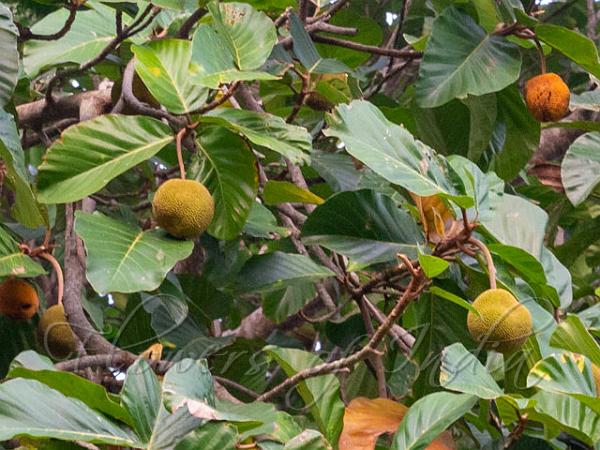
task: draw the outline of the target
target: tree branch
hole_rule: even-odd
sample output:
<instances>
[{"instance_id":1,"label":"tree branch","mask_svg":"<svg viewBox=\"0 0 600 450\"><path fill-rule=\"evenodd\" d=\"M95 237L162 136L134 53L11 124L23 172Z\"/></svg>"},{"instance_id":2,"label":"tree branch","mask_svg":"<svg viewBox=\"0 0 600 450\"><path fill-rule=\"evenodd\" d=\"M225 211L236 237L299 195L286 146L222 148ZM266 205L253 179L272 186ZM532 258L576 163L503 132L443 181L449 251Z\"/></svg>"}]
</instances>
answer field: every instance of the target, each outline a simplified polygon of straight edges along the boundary
<instances>
[{"instance_id":1,"label":"tree branch","mask_svg":"<svg viewBox=\"0 0 600 450\"><path fill-rule=\"evenodd\" d=\"M418 58L422 56L422 52L406 49L382 48L382 47L367 45L355 42L319 35L313 35L313 40L317 42L342 47L364 52L368 53L397 58Z\"/></svg>"},{"instance_id":2,"label":"tree branch","mask_svg":"<svg viewBox=\"0 0 600 450\"><path fill-rule=\"evenodd\" d=\"M71 29L76 17L78 8L78 2L72 1L68 8L69 10L69 14L62 28L55 33L48 35L42 35L33 33L29 27L22 26L19 23L15 23L19 32L19 42L24 42L30 40L50 41L57 40L65 36Z\"/></svg>"}]
</instances>

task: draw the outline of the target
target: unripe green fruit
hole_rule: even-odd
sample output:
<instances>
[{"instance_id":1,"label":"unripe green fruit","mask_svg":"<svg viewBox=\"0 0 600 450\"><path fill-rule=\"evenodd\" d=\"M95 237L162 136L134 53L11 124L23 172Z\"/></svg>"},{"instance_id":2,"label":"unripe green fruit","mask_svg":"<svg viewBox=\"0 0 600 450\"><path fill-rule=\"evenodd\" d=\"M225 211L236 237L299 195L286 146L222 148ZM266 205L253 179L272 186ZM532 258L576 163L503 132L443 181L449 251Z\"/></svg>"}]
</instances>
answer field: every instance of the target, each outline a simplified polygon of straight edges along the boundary
<instances>
[{"instance_id":1,"label":"unripe green fruit","mask_svg":"<svg viewBox=\"0 0 600 450\"><path fill-rule=\"evenodd\" d=\"M470 311L467 317L467 323L470 334L478 342L483 344L485 348L503 353L511 353L519 349L532 333L532 319L529 310L518 302L510 292L502 289L489 289L478 296L472 306L479 312L479 316Z\"/></svg>"},{"instance_id":2,"label":"unripe green fruit","mask_svg":"<svg viewBox=\"0 0 600 450\"><path fill-rule=\"evenodd\" d=\"M39 322L37 332L38 342L49 355L56 359L65 359L75 352L76 348L76 341L71 327L66 318L63 305L53 305L44 312Z\"/></svg>"},{"instance_id":3,"label":"unripe green fruit","mask_svg":"<svg viewBox=\"0 0 600 450\"><path fill-rule=\"evenodd\" d=\"M210 193L203 184L193 180L171 179L162 184L155 194L152 205L155 219L159 226L166 230L171 235L178 238L195 238L207 230L213 218L215 209L214 201Z\"/></svg>"}]
</instances>

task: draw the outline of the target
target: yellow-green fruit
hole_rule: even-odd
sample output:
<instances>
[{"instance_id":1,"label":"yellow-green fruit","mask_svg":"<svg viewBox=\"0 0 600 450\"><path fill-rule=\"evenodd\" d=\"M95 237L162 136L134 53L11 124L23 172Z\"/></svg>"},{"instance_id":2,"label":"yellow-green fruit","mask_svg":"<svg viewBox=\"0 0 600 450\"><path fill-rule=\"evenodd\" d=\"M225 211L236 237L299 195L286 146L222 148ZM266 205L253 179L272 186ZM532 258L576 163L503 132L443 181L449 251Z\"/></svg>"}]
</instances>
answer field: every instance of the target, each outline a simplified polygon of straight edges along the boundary
<instances>
[{"instance_id":1,"label":"yellow-green fruit","mask_svg":"<svg viewBox=\"0 0 600 450\"><path fill-rule=\"evenodd\" d=\"M39 322L37 332L38 341L48 355L56 359L64 359L76 351L76 344L72 329L69 324L66 318L63 305L53 305L44 312Z\"/></svg>"},{"instance_id":2,"label":"yellow-green fruit","mask_svg":"<svg viewBox=\"0 0 600 450\"><path fill-rule=\"evenodd\" d=\"M546 73L532 78L528 80L525 86L525 98L527 106L532 115L539 121L543 122L550 121L557 121L563 118L569 112L570 93L569 89L560 76L554 73Z\"/></svg>"},{"instance_id":3,"label":"yellow-green fruit","mask_svg":"<svg viewBox=\"0 0 600 450\"><path fill-rule=\"evenodd\" d=\"M595 383L596 389L596 393L597 397L600 397L600 368L594 364L592 364L592 371Z\"/></svg>"},{"instance_id":4,"label":"yellow-green fruit","mask_svg":"<svg viewBox=\"0 0 600 450\"><path fill-rule=\"evenodd\" d=\"M503 353L510 353L518 349L532 333L532 320L531 315L527 308L520 304L510 292L502 289L490 289L480 294L473 303L473 307L478 311L479 315L469 311L467 318L467 323L470 334L478 342L483 344L485 348Z\"/></svg>"},{"instance_id":5,"label":"yellow-green fruit","mask_svg":"<svg viewBox=\"0 0 600 450\"><path fill-rule=\"evenodd\" d=\"M10 278L0 284L0 314L1 314L13 320L27 320L35 315L39 308L39 299L36 289L30 284L22 280L15 278Z\"/></svg>"},{"instance_id":6,"label":"yellow-green fruit","mask_svg":"<svg viewBox=\"0 0 600 450\"><path fill-rule=\"evenodd\" d=\"M209 227L214 215L214 202L212 196L203 184L193 180L171 179L162 184L155 194L152 205L154 217L157 223L171 235L178 238L194 238L200 235Z\"/></svg>"}]
</instances>

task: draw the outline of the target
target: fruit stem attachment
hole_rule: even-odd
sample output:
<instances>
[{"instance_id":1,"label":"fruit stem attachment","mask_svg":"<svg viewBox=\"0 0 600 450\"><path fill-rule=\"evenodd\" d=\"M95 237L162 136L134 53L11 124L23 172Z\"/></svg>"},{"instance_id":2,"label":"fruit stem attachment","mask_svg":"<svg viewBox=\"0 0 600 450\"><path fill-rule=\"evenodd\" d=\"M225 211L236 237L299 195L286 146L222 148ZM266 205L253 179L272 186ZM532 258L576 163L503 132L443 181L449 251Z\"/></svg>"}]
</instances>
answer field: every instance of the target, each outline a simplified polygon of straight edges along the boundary
<instances>
[{"instance_id":1,"label":"fruit stem attachment","mask_svg":"<svg viewBox=\"0 0 600 450\"><path fill-rule=\"evenodd\" d=\"M484 256L487 264L489 280L490 285L490 289L497 289L496 278L496 270L491 253L485 244L474 237L470 237L468 242L472 244L478 248Z\"/></svg>"},{"instance_id":2,"label":"fruit stem attachment","mask_svg":"<svg viewBox=\"0 0 600 450\"><path fill-rule=\"evenodd\" d=\"M182 150L182 141L184 137L188 130L187 128L183 128L176 134L176 145L177 155L180 173L180 178L184 180L186 179L186 175L185 166L183 161Z\"/></svg>"},{"instance_id":3,"label":"fruit stem attachment","mask_svg":"<svg viewBox=\"0 0 600 450\"><path fill-rule=\"evenodd\" d=\"M64 288L64 278L62 269L58 261L49 253L45 252L41 252L38 256L48 261L53 267L56 273L57 277L58 290L57 297L57 304L61 306L63 302Z\"/></svg>"},{"instance_id":4,"label":"fruit stem attachment","mask_svg":"<svg viewBox=\"0 0 600 450\"><path fill-rule=\"evenodd\" d=\"M538 38L534 35L533 39L536 46L536 47L540 61L540 66L541 74L545 74L547 70L545 57L542 46Z\"/></svg>"}]
</instances>

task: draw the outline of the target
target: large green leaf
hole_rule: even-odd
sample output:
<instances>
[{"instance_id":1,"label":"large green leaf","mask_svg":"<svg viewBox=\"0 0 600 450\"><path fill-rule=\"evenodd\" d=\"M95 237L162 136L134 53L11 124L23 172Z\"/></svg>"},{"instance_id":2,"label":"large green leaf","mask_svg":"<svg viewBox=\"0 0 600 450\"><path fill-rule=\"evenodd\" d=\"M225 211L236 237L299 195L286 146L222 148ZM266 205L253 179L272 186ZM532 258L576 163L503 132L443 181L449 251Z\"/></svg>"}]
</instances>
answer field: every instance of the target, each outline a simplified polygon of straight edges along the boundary
<instances>
[{"instance_id":1,"label":"large green leaf","mask_svg":"<svg viewBox=\"0 0 600 450\"><path fill-rule=\"evenodd\" d=\"M208 89L190 83L190 73L194 68L191 64L192 52L191 43L186 40L168 39L155 41L143 46L133 46L132 50L136 56L136 71L154 98L169 111L178 114L191 112L201 107L207 99Z\"/></svg>"},{"instance_id":2,"label":"large green leaf","mask_svg":"<svg viewBox=\"0 0 600 450\"><path fill-rule=\"evenodd\" d=\"M380 262L388 262L395 259L397 253L403 253L412 258L417 257L417 247L425 242L423 235L413 218L405 211L398 208L390 197L369 190L342 192L331 197L311 214L303 226L302 235L303 241L309 244L318 244L337 252L346 255L351 259L350 270Z\"/></svg>"},{"instance_id":3,"label":"large green leaf","mask_svg":"<svg viewBox=\"0 0 600 450\"><path fill-rule=\"evenodd\" d=\"M334 115L329 116L328 121L331 127L323 132L328 136L334 136L341 140L349 153L390 182L397 184L420 196L427 196L438 194L451 198L467 207L472 206L472 199L454 195L444 173L444 161L429 148L417 140L404 128L389 121L377 107L367 101L354 101L348 105L339 105Z\"/></svg>"},{"instance_id":4,"label":"large green leaf","mask_svg":"<svg viewBox=\"0 0 600 450\"><path fill-rule=\"evenodd\" d=\"M259 68L268 58L277 40L275 25L265 13L257 11L248 4L234 2L218 4L214 2L207 6L213 17L213 25L216 32L222 39L230 53L236 68L242 70L253 70Z\"/></svg>"},{"instance_id":5,"label":"large green leaf","mask_svg":"<svg viewBox=\"0 0 600 450\"><path fill-rule=\"evenodd\" d=\"M499 91L514 82L519 77L521 65L521 57L517 46L498 35L489 35L469 16L450 6L435 20L420 67L419 78L415 86L418 103L422 107L434 107L442 105L454 98L465 98L468 94L477 96Z\"/></svg>"},{"instance_id":6,"label":"large green leaf","mask_svg":"<svg viewBox=\"0 0 600 450\"><path fill-rule=\"evenodd\" d=\"M266 316L276 322L280 322L295 314L311 300L315 297L316 293L313 283L305 283L307 284L293 285L288 287L281 291L270 292L264 296L263 305L263 310Z\"/></svg>"},{"instance_id":7,"label":"large green leaf","mask_svg":"<svg viewBox=\"0 0 600 450\"><path fill-rule=\"evenodd\" d=\"M317 264L311 260L308 256L278 252L266 254L252 257L246 264L238 275L236 281L236 288L238 292L264 291L269 291L278 290L286 286L301 284L310 281L316 281L320 279L326 278L334 275L332 271L325 267Z\"/></svg>"},{"instance_id":8,"label":"large green leaf","mask_svg":"<svg viewBox=\"0 0 600 450\"><path fill-rule=\"evenodd\" d=\"M0 277L16 276L28 278L37 276L45 273L44 268L28 256L22 253L17 243L4 229L0 227Z\"/></svg>"},{"instance_id":9,"label":"large green leaf","mask_svg":"<svg viewBox=\"0 0 600 450\"><path fill-rule=\"evenodd\" d=\"M201 118L203 123L213 123L230 129L235 132L243 135L255 145L268 148L280 154L296 164L308 161L309 154L312 150L312 138L305 128L286 123L282 118L274 115L230 108L217 108Z\"/></svg>"},{"instance_id":10,"label":"large green leaf","mask_svg":"<svg viewBox=\"0 0 600 450\"><path fill-rule=\"evenodd\" d=\"M81 401L76 399L67 397L36 380L14 379L5 382L0 385L0 440L6 440L21 436L27 436L37 438L52 438L62 440L76 440L95 443L102 443L140 448L142 445L132 431L109 420L89 407Z\"/></svg>"},{"instance_id":11,"label":"large green leaf","mask_svg":"<svg viewBox=\"0 0 600 450\"><path fill-rule=\"evenodd\" d=\"M58 371L47 357L40 355L33 350L29 350L18 355L12 363L7 378L19 378L36 380L69 397L79 399L91 408L101 412L131 425L132 419L127 410L119 404L118 397L110 394L100 385L70 372Z\"/></svg>"},{"instance_id":12,"label":"large green leaf","mask_svg":"<svg viewBox=\"0 0 600 450\"><path fill-rule=\"evenodd\" d=\"M564 349L587 356L595 365L600 366L600 345L596 342L594 338L587 330L579 318L575 315L569 314L566 319L560 323L552 335L550 343L553 346Z\"/></svg>"},{"instance_id":13,"label":"large green leaf","mask_svg":"<svg viewBox=\"0 0 600 450\"><path fill-rule=\"evenodd\" d=\"M39 201L46 203L65 203L79 200L102 189L112 179L153 156L174 139L169 127L156 119L140 116L128 116L109 114L72 126L62 134L62 138L54 143L47 152L45 160L39 167Z\"/></svg>"},{"instance_id":14,"label":"large green leaf","mask_svg":"<svg viewBox=\"0 0 600 450\"><path fill-rule=\"evenodd\" d=\"M504 394L503 391L498 385L483 365L479 362L477 358L466 349L462 343L456 343L447 347L443 350L442 355L440 374L440 384L447 389L474 395L480 398L489 399L494 399Z\"/></svg>"},{"instance_id":15,"label":"large green leaf","mask_svg":"<svg viewBox=\"0 0 600 450\"><path fill-rule=\"evenodd\" d=\"M565 353L558 355L552 355L538 362L530 371L527 378L527 387L535 387L544 391L570 395L582 402L596 412L596 414L600 414L600 399L596 397L597 395L592 368L588 360L579 355L571 353Z\"/></svg>"},{"instance_id":16,"label":"large green leaf","mask_svg":"<svg viewBox=\"0 0 600 450\"><path fill-rule=\"evenodd\" d=\"M170 368L164 376L162 389L165 400L171 405L175 405L179 403L184 399L191 399L204 402L211 406L215 406L215 396L213 379L208 368L207 361L203 360L182 359Z\"/></svg>"},{"instance_id":17,"label":"large green leaf","mask_svg":"<svg viewBox=\"0 0 600 450\"><path fill-rule=\"evenodd\" d=\"M563 395L544 391L540 391L530 398L534 401L534 406L535 414L529 413L529 419L538 422L543 422L558 431L565 431L579 439L589 444L597 442L600 438L600 416L592 411L588 406L576 399L567 395Z\"/></svg>"},{"instance_id":18,"label":"large green leaf","mask_svg":"<svg viewBox=\"0 0 600 450\"><path fill-rule=\"evenodd\" d=\"M102 50L116 35L114 9L95 1L88 1L87 4L91 9L79 11L69 32L61 40L50 41L28 40L24 48L24 67L30 77L37 75L39 71L47 66L69 62L78 64L86 62L99 54ZM61 9L48 15L33 26L31 31L37 34L51 34L62 28L69 14L68 9Z\"/></svg>"},{"instance_id":19,"label":"large green leaf","mask_svg":"<svg viewBox=\"0 0 600 450\"><path fill-rule=\"evenodd\" d=\"M564 189L567 196L573 205L577 206L583 202L600 182L600 132L593 132L582 135L573 142L566 153L561 165L561 176Z\"/></svg>"},{"instance_id":20,"label":"large green leaf","mask_svg":"<svg viewBox=\"0 0 600 450\"><path fill-rule=\"evenodd\" d=\"M0 3L0 51L3 56L0 62L0 106L6 105L11 98L16 85L19 68L19 54L17 48L17 38L18 32L13 20L11 11L4 5Z\"/></svg>"},{"instance_id":21,"label":"large green leaf","mask_svg":"<svg viewBox=\"0 0 600 450\"><path fill-rule=\"evenodd\" d=\"M585 36L577 32L558 25L550 24L540 24L535 27L535 31L538 38L545 43L562 53L585 69L596 77L600 77L600 64L598 58L598 52L595 43Z\"/></svg>"},{"instance_id":22,"label":"large green leaf","mask_svg":"<svg viewBox=\"0 0 600 450\"><path fill-rule=\"evenodd\" d=\"M121 393L122 401L133 417L136 424L135 428L141 439L145 444L143 448L147 450L170 450L190 432L198 427L203 422L189 413L186 407L179 408L171 415L163 405L165 391L161 387L158 379L149 365L145 360L140 359L128 369L124 385Z\"/></svg>"},{"instance_id":23,"label":"large green leaf","mask_svg":"<svg viewBox=\"0 0 600 450\"><path fill-rule=\"evenodd\" d=\"M224 422L209 422L188 435L175 447L175 450L222 450L231 448L235 448L239 441L238 429L235 425Z\"/></svg>"},{"instance_id":24,"label":"large green leaf","mask_svg":"<svg viewBox=\"0 0 600 450\"><path fill-rule=\"evenodd\" d=\"M191 81L197 84L215 89L222 84L235 81L248 80L269 80L279 78L268 73L256 70L239 70L236 64L235 55L232 55L226 43L225 38L209 25L204 24L199 27L194 36L192 44L193 48L192 53L192 58L198 69L192 74ZM260 34L257 38L261 39Z\"/></svg>"},{"instance_id":25,"label":"large green leaf","mask_svg":"<svg viewBox=\"0 0 600 450\"><path fill-rule=\"evenodd\" d=\"M305 380L297 385L297 389L305 404L310 407L311 412L320 429L330 441L335 442L342 428L342 417L344 413L344 405L339 397L340 387L338 379L333 375L324 375ZM288 377L292 376L300 371L317 365L323 362L314 354L301 350L268 346L263 349L280 365Z\"/></svg>"},{"instance_id":26,"label":"large green leaf","mask_svg":"<svg viewBox=\"0 0 600 450\"><path fill-rule=\"evenodd\" d=\"M143 231L138 228L108 217L98 212L91 214L77 211L75 229L84 242L88 257L86 275L92 286L98 293L119 292L123 293L154 290L160 285L166 275L176 263L190 255L193 249L193 242L174 239L157 230Z\"/></svg>"},{"instance_id":27,"label":"large green leaf","mask_svg":"<svg viewBox=\"0 0 600 450\"><path fill-rule=\"evenodd\" d=\"M469 394L454 394L446 392L438 392L423 397L413 404L404 417L394 437L392 449L397 450L422 450L441 433L453 423L469 411L477 401L477 397Z\"/></svg>"},{"instance_id":28,"label":"large green leaf","mask_svg":"<svg viewBox=\"0 0 600 450\"><path fill-rule=\"evenodd\" d=\"M215 216L208 230L210 234L220 239L233 239L241 232L247 219L256 197L258 189L258 178L255 157L242 138L223 128L210 127L204 130L198 141L200 160L194 176L205 185L211 193L215 201Z\"/></svg>"},{"instance_id":29,"label":"large green leaf","mask_svg":"<svg viewBox=\"0 0 600 450\"><path fill-rule=\"evenodd\" d=\"M318 431L309 429L304 431L286 443L284 450L330 450L331 447L324 437Z\"/></svg>"}]
</instances>

